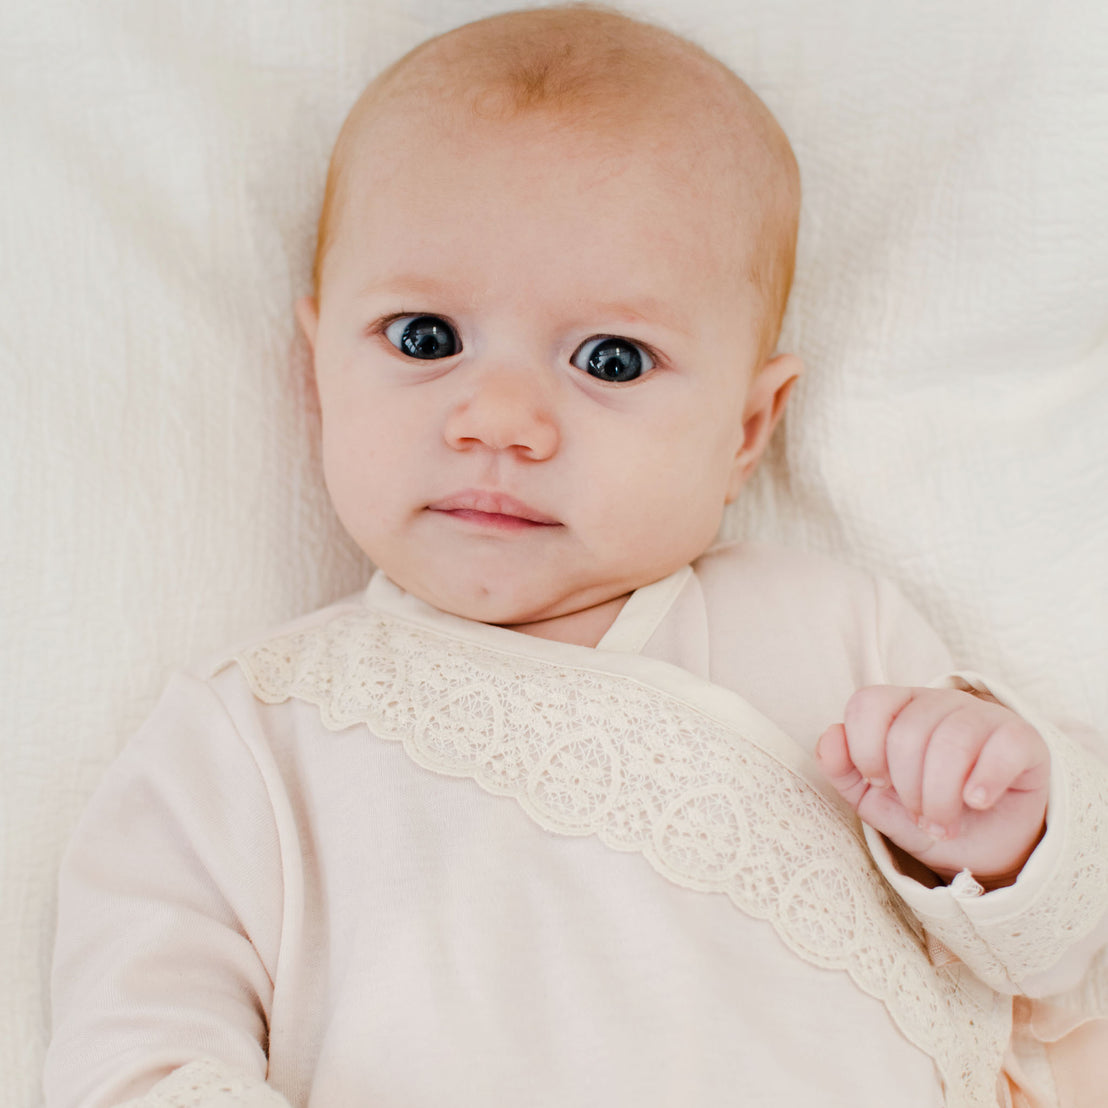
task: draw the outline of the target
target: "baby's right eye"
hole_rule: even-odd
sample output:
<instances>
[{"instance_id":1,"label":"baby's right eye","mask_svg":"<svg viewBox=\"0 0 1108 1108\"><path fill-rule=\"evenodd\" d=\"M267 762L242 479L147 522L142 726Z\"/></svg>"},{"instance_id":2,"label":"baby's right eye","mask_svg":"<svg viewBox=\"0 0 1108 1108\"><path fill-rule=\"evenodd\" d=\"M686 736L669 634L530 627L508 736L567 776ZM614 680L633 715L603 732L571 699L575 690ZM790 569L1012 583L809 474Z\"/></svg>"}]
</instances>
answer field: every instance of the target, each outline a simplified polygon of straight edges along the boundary
<instances>
[{"instance_id":1,"label":"baby's right eye","mask_svg":"<svg viewBox=\"0 0 1108 1108\"><path fill-rule=\"evenodd\" d=\"M441 318L428 315L407 315L392 320L385 329L385 334L390 343L407 356L423 360L437 359L449 357L461 350L461 344L453 328Z\"/></svg>"}]
</instances>

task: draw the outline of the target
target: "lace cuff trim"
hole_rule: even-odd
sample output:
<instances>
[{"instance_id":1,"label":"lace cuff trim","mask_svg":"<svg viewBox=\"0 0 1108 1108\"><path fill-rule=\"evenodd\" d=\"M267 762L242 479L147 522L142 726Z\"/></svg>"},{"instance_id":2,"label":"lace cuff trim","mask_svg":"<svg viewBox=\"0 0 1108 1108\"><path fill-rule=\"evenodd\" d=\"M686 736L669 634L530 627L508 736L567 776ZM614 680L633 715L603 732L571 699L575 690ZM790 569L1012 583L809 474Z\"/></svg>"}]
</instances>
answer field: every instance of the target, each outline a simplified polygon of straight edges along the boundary
<instances>
[{"instance_id":1,"label":"lace cuff trim","mask_svg":"<svg viewBox=\"0 0 1108 1108\"><path fill-rule=\"evenodd\" d=\"M684 699L627 676L551 660L523 642L515 653L365 607L274 638L241 653L236 659L260 701L277 704L294 697L317 706L328 730L365 725L381 739L401 742L413 761L438 774L471 779L492 794L512 797L537 824L551 832L596 836L614 850L641 853L662 876L684 888L722 893L749 916L768 921L785 944L811 965L845 971L862 990L881 1001L906 1037L934 1059L946 1085L948 1108L993 1103L1009 1027L1010 1007L982 984L934 968L921 938L873 864L854 820L766 750L777 730L737 697L732 719L719 715L719 689L704 685L711 715Z\"/></svg>"},{"instance_id":2,"label":"lace cuff trim","mask_svg":"<svg viewBox=\"0 0 1108 1108\"><path fill-rule=\"evenodd\" d=\"M290 1108L288 1101L264 1082L211 1058L195 1060L172 1072L144 1095L121 1104L117 1108Z\"/></svg>"},{"instance_id":3,"label":"lace cuff trim","mask_svg":"<svg viewBox=\"0 0 1108 1108\"><path fill-rule=\"evenodd\" d=\"M1032 723L1043 736L1051 751L1052 775L1047 832L1015 885L983 895L977 883L959 876L949 887L926 891L899 875L884 849L867 834L875 857L891 882L932 937L951 950L984 981L1004 991L1018 990L1024 981L1053 967L1072 945L1091 932L1108 910L1108 767L1056 729L1037 718L1008 690L973 673L958 673L944 680L946 686L985 692Z\"/></svg>"}]
</instances>

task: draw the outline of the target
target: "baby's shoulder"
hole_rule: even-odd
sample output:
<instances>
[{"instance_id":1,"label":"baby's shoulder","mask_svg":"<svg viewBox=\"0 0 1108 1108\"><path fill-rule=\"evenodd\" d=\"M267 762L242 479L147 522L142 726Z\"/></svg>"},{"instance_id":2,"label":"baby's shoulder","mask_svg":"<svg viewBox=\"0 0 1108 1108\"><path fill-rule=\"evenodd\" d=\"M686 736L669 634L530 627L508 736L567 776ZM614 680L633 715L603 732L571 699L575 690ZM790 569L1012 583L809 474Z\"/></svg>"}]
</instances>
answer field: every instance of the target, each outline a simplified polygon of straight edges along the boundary
<instances>
[{"instance_id":1,"label":"baby's shoulder","mask_svg":"<svg viewBox=\"0 0 1108 1108\"><path fill-rule=\"evenodd\" d=\"M759 597L767 603L822 607L843 605L873 607L875 593L887 584L868 572L821 553L759 542L738 541L721 543L709 549L693 566L702 587L711 600L725 606L741 598L745 603Z\"/></svg>"},{"instance_id":2,"label":"baby's shoulder","mask_svg":"<svg viewBox=\"0 0 1108 1108\"><path fill-rule=\"evenodd\" d=\"M847 660L854 686L870 683L923 683L950 669L950 654L924 616L893 582L823 554L756 543L726 543L710 550L693 566L703 591L711 634L715 643L745 642L766 661L776 657L780 665L798 664L805 659L814 668L834 657Z\"/></svg>"}]
</instances>

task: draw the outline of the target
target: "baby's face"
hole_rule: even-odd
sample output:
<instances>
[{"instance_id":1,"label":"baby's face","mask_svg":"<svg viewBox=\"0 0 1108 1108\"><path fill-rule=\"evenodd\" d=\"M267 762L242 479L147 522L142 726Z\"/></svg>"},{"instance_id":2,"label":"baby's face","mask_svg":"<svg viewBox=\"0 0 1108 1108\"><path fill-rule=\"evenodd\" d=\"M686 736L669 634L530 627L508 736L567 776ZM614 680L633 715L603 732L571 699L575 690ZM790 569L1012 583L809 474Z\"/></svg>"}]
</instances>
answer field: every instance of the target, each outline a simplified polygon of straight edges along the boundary
<instances>
[{"instance_id":1,"label":"baby's face","mask_svg":"<svg viewBox=\"0 0 1108 1108\"><path fill-rule=\"evenodd\" d=\"M400 114L362 146L327 257L319 303L301 302L300 317L314 349L328 490L344 526L376 565L401 587L447 612L557 638L597 638L596 633L558 630L595 611L603 630L629 592L682 566L712 543L722 512L760 451L763 437L751 384L758 341L756 298L735 261L737 213L726 210L725 190L674 172L669 155L646 155L618 138L559 128L532 116L509 122L434 123L420 113ZM753 440L744 451L744 422Z\"/></svg>"}]
</instances>

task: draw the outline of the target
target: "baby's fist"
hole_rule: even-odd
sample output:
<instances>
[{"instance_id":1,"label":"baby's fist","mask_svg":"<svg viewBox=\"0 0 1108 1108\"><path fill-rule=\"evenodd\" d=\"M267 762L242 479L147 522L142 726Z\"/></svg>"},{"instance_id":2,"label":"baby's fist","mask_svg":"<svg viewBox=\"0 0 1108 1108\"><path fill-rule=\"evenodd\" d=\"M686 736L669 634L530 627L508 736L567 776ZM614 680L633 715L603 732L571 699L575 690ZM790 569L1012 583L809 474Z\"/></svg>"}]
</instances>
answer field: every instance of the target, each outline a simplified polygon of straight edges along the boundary
<instances>
[{"instance_id":1,"label":"baby's fist","mask_svg":"<svg viewBox=\"0 0 1108 1108\"><path fill-rule=\"evenodd\" d=\"M830 726L817 743L817 757L835 788L868 824L947 881L964 867L989 888L1012 882L1042 835L1049 787L1049 752L1040 734L1022 718L996 702L956 690L873 686L858 690L847 703L843 723Z\"/></svg>"}]
</instances>

